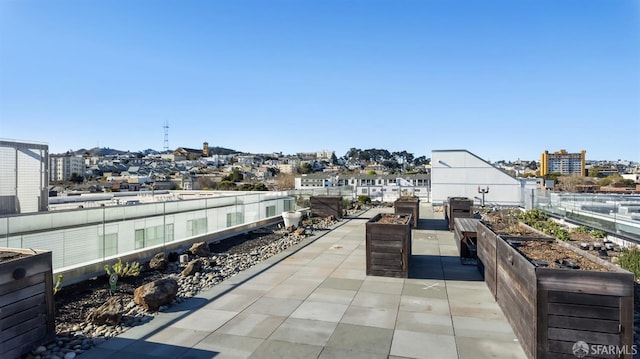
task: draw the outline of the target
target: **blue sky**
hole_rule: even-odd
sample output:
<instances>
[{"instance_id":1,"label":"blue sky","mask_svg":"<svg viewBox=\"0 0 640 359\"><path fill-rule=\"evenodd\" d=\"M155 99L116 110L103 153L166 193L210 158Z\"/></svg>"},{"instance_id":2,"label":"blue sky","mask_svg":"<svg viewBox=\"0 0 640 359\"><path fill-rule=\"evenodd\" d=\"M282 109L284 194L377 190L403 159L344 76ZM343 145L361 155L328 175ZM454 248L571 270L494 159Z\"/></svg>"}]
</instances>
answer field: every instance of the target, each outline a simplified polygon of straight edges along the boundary
<instances>
[{"instance_id":1,"label":"blue sky","mask_svg":"<svg viewBox=\"0 0 640 359\"><path fill-rule=\"evenodd\" d=\"M487 160L536 160L544 150L587 151L587 159L640 160L640 2L633 0L432 0L256 1L134 0L90 1L0 0L0 138L45 142L53 153L98 146L124 150L163 149L165 122L169 123L169 148L202 146L202 142L248 152L306 152L330 149L340 158L351 148L381 148L431 157L431 150L466 149Z\"/></svg>"}]
</instances>

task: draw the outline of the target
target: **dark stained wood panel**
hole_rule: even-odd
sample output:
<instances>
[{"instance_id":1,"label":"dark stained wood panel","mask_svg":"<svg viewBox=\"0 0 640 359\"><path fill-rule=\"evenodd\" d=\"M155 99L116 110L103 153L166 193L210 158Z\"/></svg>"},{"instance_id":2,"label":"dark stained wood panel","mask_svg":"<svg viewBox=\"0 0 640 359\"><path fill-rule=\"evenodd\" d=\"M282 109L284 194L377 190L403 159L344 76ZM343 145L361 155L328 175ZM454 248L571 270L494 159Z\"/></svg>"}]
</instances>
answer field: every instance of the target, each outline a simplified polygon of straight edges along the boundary
<instances>
[{"instance_id":1,"label":"dark stained wood panel","mask_svg":"<svg viewBox=\"0 0 640 359\"><path fill-rule=\"evenodd\" d=\"M392 224L378 223L382 217L382 214L378 214L366 223L366 275L398 277L408 277L408 272L409 262L411 254L411 215L405 215L407 220L404 224Z\"/></svg>"},{"instance_id":2,"label":"dark stained wood panel","mask_svg":"<svg viewBox=\"0 0 640 359\"><path fill-rule=\"evenodd\" d=\"M313 216L326 217L332 216L338 219L343 218L343 204L342 206L343 198L340 196L310 196L310 210Z\"/></svg>"}]
</instances>

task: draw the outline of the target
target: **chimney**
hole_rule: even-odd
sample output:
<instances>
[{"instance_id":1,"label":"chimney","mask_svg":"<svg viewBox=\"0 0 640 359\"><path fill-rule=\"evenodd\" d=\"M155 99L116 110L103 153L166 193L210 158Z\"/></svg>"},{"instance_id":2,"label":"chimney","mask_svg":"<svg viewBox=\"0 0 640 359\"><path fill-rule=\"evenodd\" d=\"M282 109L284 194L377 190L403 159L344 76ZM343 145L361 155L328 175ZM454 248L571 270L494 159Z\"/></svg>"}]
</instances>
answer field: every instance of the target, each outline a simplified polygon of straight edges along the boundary
<instances>
[{"instance_id":1,"label":"chimney","mask_svg":"<svg viewBox=\"0 0 640 359\"><path fill-rule=\"evenodd\" d=\"M204 142L203 145L203 150L202 152L204 157L209 157L209 153L208 142Z\"/></svg>"}]
</instances>

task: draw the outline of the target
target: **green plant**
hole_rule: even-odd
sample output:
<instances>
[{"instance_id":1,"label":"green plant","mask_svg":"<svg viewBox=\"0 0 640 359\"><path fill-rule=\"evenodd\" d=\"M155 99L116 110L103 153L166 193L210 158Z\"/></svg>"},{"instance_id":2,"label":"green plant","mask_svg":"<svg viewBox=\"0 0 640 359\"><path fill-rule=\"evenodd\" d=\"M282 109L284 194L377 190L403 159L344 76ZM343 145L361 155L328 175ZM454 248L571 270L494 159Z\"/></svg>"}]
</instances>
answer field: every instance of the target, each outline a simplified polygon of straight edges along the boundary
<instances>
[{"instance_id":1,"label":"green plant","mask_svg":"<svg viewBox=\"0 0 640 359\"><path fill-rule=\"evenodd\" d=\"M107 265L104 267L107 274L110 275L114 273L119 277L136 276L140 275L140 264L137 262L132 262L131 265L128 261L124 266L120 258L117 262L111 266Z\"/></svg>"},{"instance_id":2,"label":"green plant","mask_svg":"<svg viewBox=\"0 0 640 359\"><path fill-rule=\"evenodd\" d=\"M352 201L348 199L343 198L342 201L342 208L344 209L348 209L352 207Z\"/></svg>"},{"instance_id":3,"label":"green plant","mask_svg":"<svg viewBox=\"0 0 640 359\"><path fill-rule=\"evenodd\" d=\"M61 285L63 280L63 276L62 274L58 274L57 279L55 285L53 289L53 293L54 295L58 293L61 288Z\"/></svg>"},{"instance_id":4,"label":"green plant","mask_svg":"<svg viewBox=\"0 0 640 359\"><path fill-rule=\"evenodd\" d=\"M589 228L585 226L580 226L575 229L575 232L582 233L589 233L591 232L590 228Z\"/></svg>"},{"instance_id":5,"label":"green plant","mask_svg":"<svg viewBox=\"0 0 640 359\"><path fill-rule=\"evenodd\" d=\"M632 248L630 249L625 249L619 258L619 263L621 267L633 273L636 280L640 280L640 248Z\"/></svg>"},{"instance_id":6,"label":"green plant","mask_svg":"<svg viewBox=\"0 0 640 359\"><path fill-rule=\"evenodd\" d=\"M605 232L601 230L592 230L590 233L590 235L596 238L600 239L604 239L606 236L606 232Z\"/></svg>"},{"instance_id":7,"label":"green plant","mask_svg":"<svg viewBox=\"0 0 640 359\"><path fill-rule=\"evenodd\" d=\"M563 241L568 241L570 238L570 232L564 229L560 229L556 232L555 237Z\"/></svg>"},{"instance_id":8,"label":"green plant","mask_svg":"<svg viewBox=\"0 0 640 359\"><path fill-rule=\"evenodd\" d=\"M359 195L357 199L358 203L363 204L367 204L371 203L371 199L370 196L366 195Z\"/></svg>"}]
</instances>

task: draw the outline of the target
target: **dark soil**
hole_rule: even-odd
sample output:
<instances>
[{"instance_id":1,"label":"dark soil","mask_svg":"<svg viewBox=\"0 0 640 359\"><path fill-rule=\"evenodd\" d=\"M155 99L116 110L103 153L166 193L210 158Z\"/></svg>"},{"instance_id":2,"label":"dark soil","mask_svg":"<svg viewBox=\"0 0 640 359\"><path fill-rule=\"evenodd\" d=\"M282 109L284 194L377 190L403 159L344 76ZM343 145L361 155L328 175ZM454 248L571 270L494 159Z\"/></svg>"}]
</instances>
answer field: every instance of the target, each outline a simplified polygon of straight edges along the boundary
<instances>
[{"instance_id":1,"label":"dark soil","mask_svg":"<svg viewBox=\"0 0 640 359\"><path fill-rule=\"evenodd\" d=\"M597 263L570 249L561 246L554 242L550 242L534 240L524 240L518 242L515 248L526 257L530 260L540 264L539 260L546 263L545 267L554 268L563 268L578 269L596 271L609 271L609 269Z\"/></svg>"},{"instance_id":2,"label":"dark soil","mask_svg":"<svg viewBox=\"0 0 640 359\"><path fill-rule=\"evenodd\" d=\"M24 257L28 256L28 254L21 253L10 251L0 251L0 263L18 259Z\"/></svg>"},{"instance_id":3,"label":"dark soil","mask_svg":"<svg viewBox=\"0 0 640 359\"><path fill-rule=\"evenodd\" d=\"M388 224L407 224L409 220L409 216L407 215L385 214L381 214L381 218L375 223Z\"/></svg>"},{"instance_id":4,"label":"dark soil","mask_svg":"<svg viewBox=\"0 0 640 359\"><path fill-rule=\"evenodd\" d=\"M64 287L55 294L56 333L64 336L66 330L74 325L81 325L92 310L103 304L110 295L108 278L106 274L91 280L85 281ZM228 238L217 244L210 244L211 254L220 253L234 254L250 252L281 238L282 234L276 233L277 227L260 229L249 233ZM132 300L134 291L137 287L164 277L172 273L167 271L163 272L149 269L146 262L142 267L140 275L133 277L125 277L118 280L115 294L122 296L123 302L127 303Z\"/></svg>"}]
</instances>

